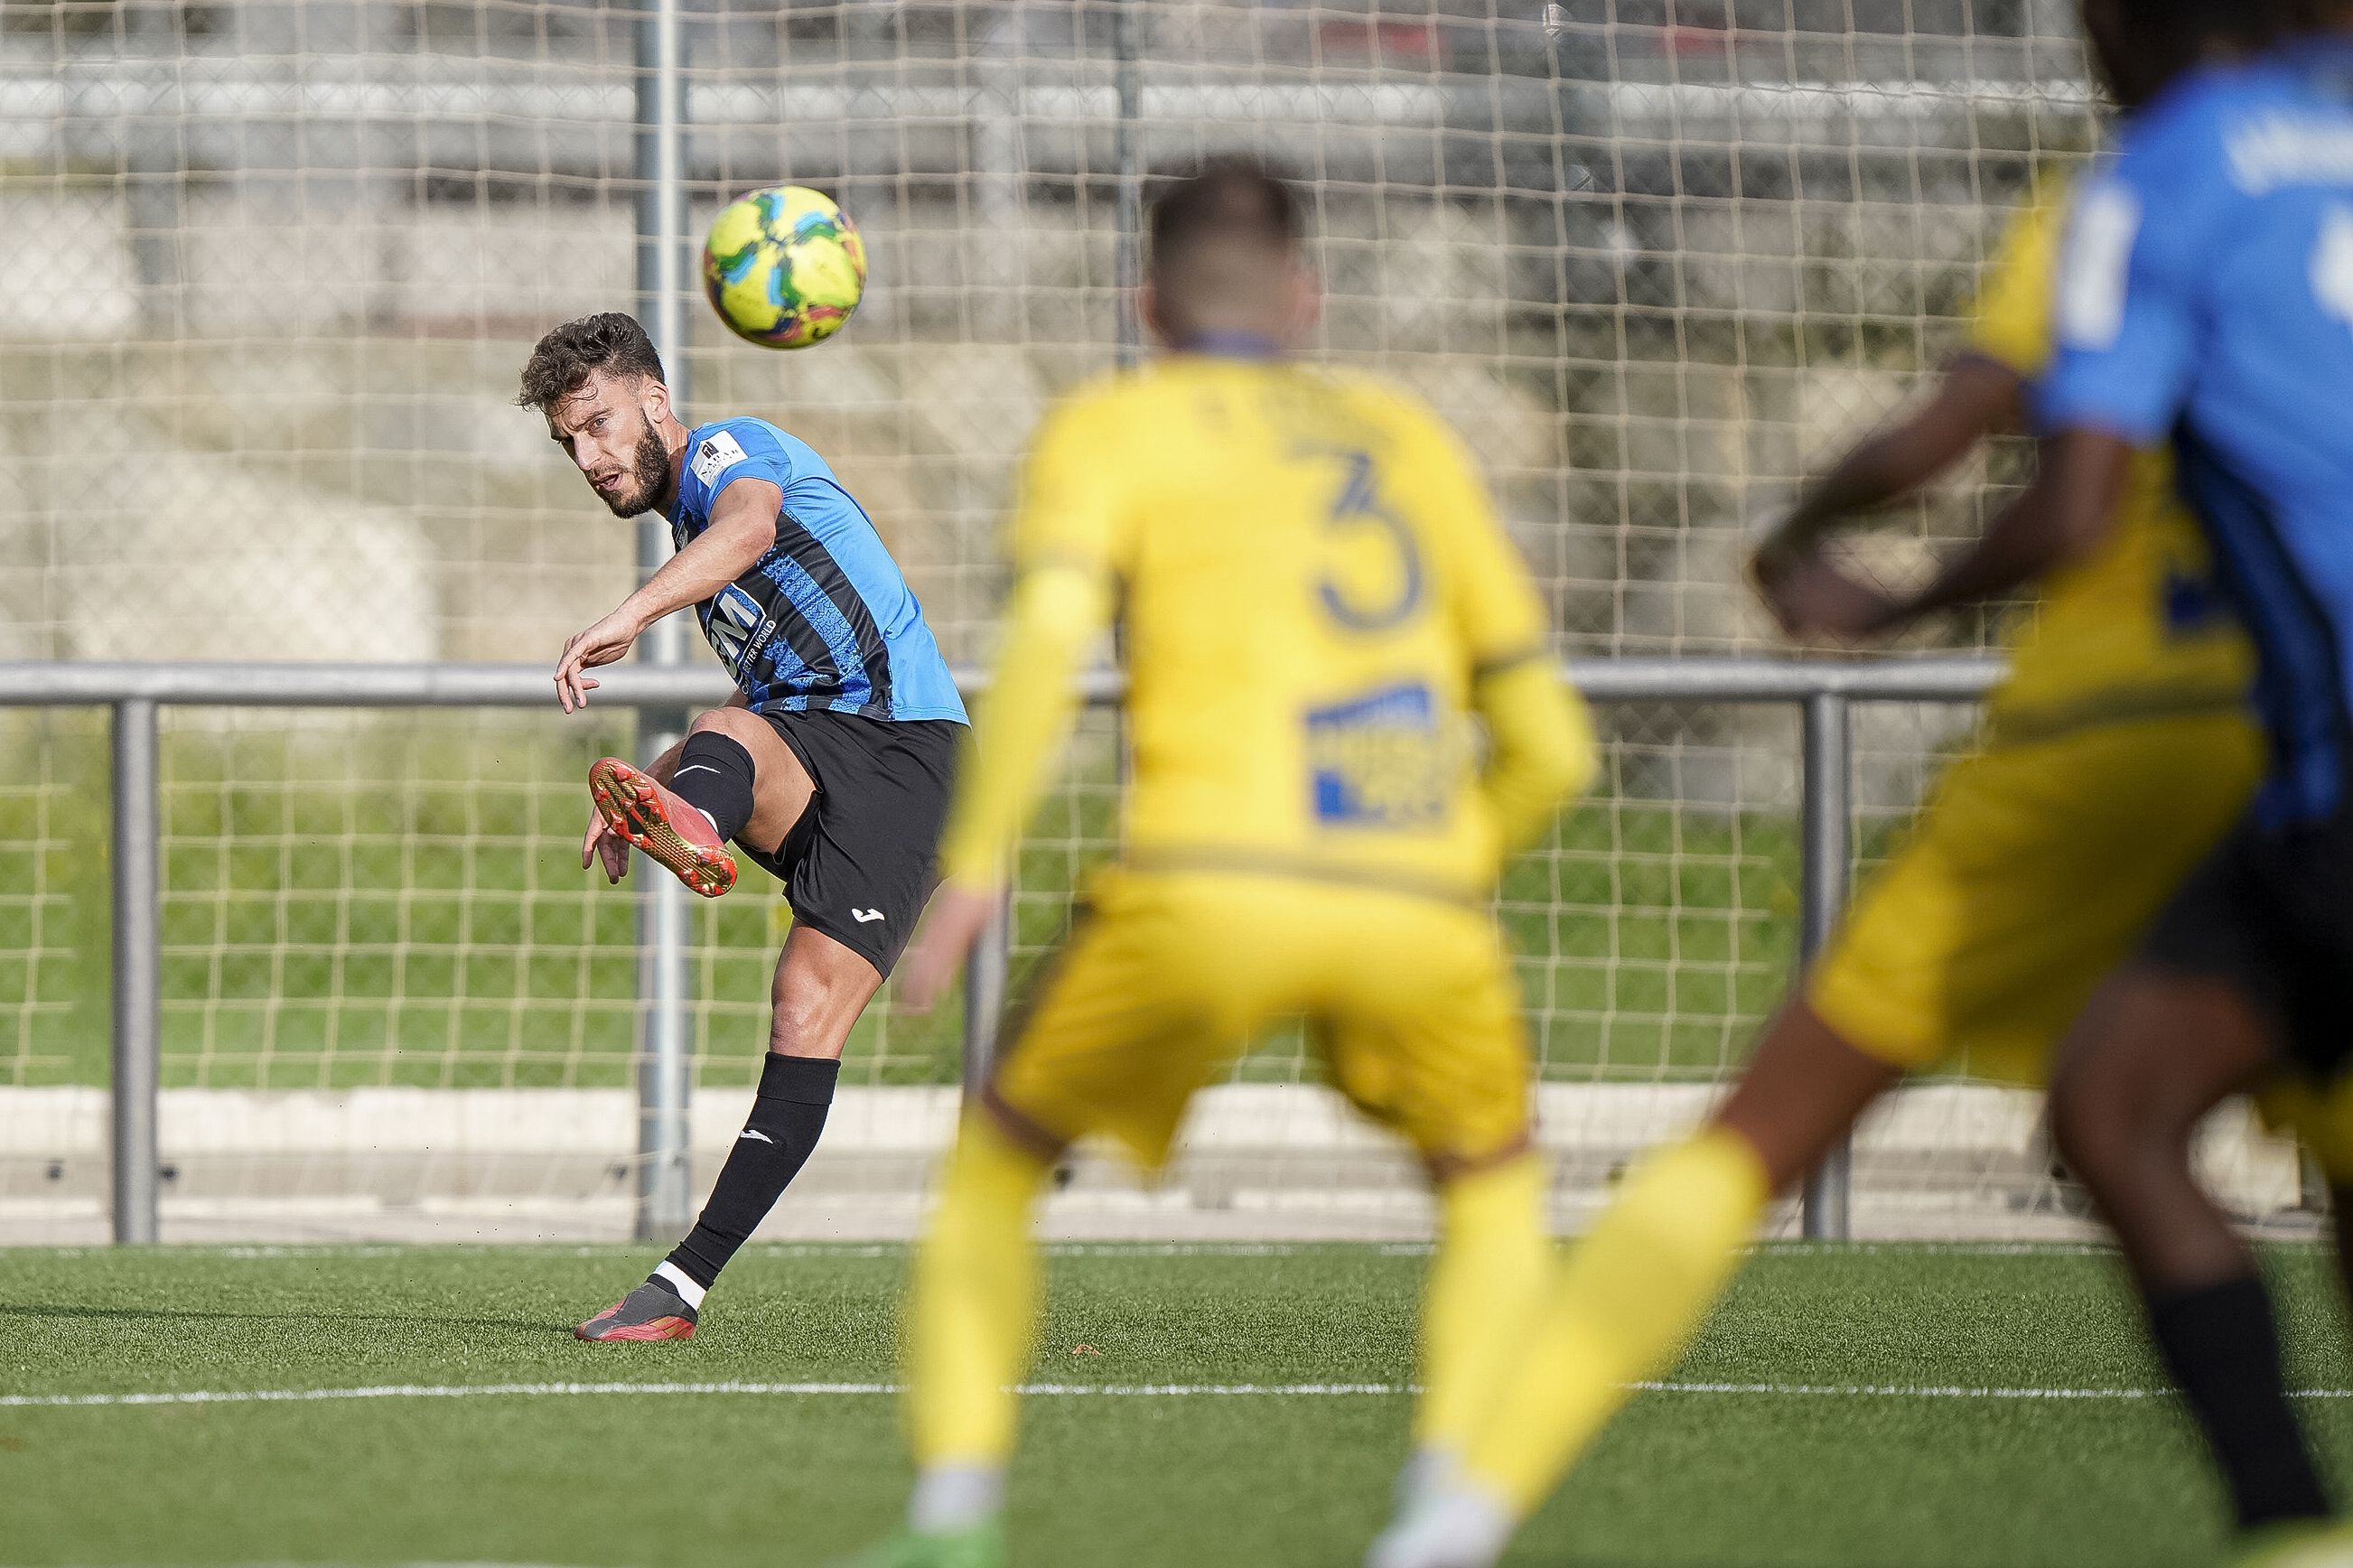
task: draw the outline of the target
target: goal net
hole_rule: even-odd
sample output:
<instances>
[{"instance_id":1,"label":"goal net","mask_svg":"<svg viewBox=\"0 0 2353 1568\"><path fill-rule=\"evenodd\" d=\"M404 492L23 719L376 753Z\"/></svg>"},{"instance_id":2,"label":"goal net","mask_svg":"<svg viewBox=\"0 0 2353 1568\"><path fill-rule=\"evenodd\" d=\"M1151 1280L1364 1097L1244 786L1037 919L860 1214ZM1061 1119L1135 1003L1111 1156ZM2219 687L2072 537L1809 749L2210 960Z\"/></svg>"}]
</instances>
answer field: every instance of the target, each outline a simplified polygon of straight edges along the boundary
<instances>
[{"instance_id":1,"label":"goal net","mask_svg":"<svg viewBox=\"0 0 2353 1568\"><path fill-rule=\"evenodd\" d=\"M1901 400L1946 351L2003 214L2038 174L2094 145L2098 121L2063 0L798 0L683 6L689 229L744 189L791 180L836 195L867 236L874 279L856 322L818 351L781 355L734 342L695 300L683 360L691 416L766 415L823 450L876 518L959 665L985 660L1004 580L996 532L1018 455L1050 398L1135 349L1123 298L1150 182L1211 152L1263 153L1302 183L1329 298L1317 349L1406 381L1469 436L1575 658L1773 652L1737 581L1737 520L1752 500ZM524 661L543 664L632 584L635 548L509 398L531 341L551 323L633 299L638 6L576 0L10 0L0 11L0 444L13 495L0 516L0 659ZM165 710L162 740L164 1226L171 1237L622 1234L635 1179L636 899L578 870L586 763L632 743L627 714ZM1789 711L1690 704L1610 709L1603 783L1504 883L1567 1218L1632 1151L1695 1116L1790 977L1797 933L1797 724ZM102 714L0 710L0 1240L103 1234L108 1054L107 753ZM1082 1161L1055 1223L1095 1234L1414 1236L1427 1221L1402 1162L1334 1110L1295 1032L1279 1032L1206 1100L1176 1176L1150 1188ZM773 1222L779 1235L902 1232L955 1110L962 1021L883 1004L857 1030L826 1152ZM2063 1208L2021 1103L1957 1078L1919 1089L1863 1145L1856 1212L1865 1228L1948 1233L2023 1226ZM759 879L694 917L695 1132L707 1181L756 1069L783 906ZM1017 993L1066 920L1076 880L1113 850L1116 723L1094 713L1021 861L1011 966ZM1964 710L1858 714L1858 845L1876 852L1969 727ZM1973 476L1890 530L1893 567L1978 524L1997 492ZM2242 1139L2225 1162L2249 1212L2295 1205L2294 1162ZM1992 647L1990 616L1947 640Z\"/></svg>"}]
</instances>

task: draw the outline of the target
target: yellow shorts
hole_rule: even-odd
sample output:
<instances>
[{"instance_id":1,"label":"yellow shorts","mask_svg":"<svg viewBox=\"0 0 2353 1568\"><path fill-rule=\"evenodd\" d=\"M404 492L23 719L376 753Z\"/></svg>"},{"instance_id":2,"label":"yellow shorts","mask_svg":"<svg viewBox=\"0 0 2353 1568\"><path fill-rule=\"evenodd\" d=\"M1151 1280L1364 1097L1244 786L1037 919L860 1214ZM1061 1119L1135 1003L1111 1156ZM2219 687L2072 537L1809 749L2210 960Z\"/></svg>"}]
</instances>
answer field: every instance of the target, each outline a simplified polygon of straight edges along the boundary
<instances>
[{"instance_id":1,"label":"yellow shorts","mask_svg":"<svg viewBox=\"0 0 2353 1568\"><path fill-rule=\"evenodd\" d=\"M1808 1002L1825 1022L1855 1047L1904 1068L1923 1068L1951 1058L1974 1075L2022 1083L2042 1082L2052 1053L2103 978L2128 955L2169 896L2239 817L2264 770L2261 733L2248 717L2219 712L2105 724L2032 742L1999 744L1950 767L1905 846L1871 879L1807 984Z\"/></svg>"},{"instance_id":2,"label":"yellow shorts","mask_svg":"<svg viewBox=\"0 0 2353 1568\"><path fill-rule=\"evenodd\" d=\"M2280 1075L2255 1093L2255 1102L2264 1122L2274 1133L2296 1139L2320 1168L2332 1189L2353 1187L2353 1078L2341 1078L2325 1087L2291 1072Z\"/></svg>"},{"instance_id":3,"label":"yellow shorts","mask_svg":"<svg viewBox=\"0 0 2353 1568\"><path fill-rule=\"evenodd\" d=\"M990 1099L1001 1110L1060 1142L1094 1133L1113 1136L1146 1168L1164 1163L1193 1093L1226 1071L1254 1035L1277 1017L1304 1016L1335 1087L1361 1110L1410 1142L1435 1171L1477 1164L1517 1150L1528 1138L1531 1072L1516 986L1495 925L1485 910L1372 887L1227 872L1142 873L1113 870L1095 884L1091 910L1057 957L993 1077Z\"/></svg>"}]
</instances>

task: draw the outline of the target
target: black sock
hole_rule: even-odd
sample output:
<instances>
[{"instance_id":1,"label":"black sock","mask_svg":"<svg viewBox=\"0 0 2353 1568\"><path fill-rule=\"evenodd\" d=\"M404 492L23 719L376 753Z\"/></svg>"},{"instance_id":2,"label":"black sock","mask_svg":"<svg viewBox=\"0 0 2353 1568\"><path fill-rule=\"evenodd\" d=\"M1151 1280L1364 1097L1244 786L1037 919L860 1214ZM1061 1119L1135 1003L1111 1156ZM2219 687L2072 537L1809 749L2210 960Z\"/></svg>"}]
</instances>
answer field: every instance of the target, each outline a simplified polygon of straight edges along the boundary
<instances>
[{"instance_id":1,"label":"black sock","mask_svg":"<svg viewBox=\"0 0 2353 1568\"><path fill-rule=\"evenodd\" d=\"M754 805L754 763L749 752L729 735L700 731L687 737L670 786L675 794L711 816L722 840L733 840L749 820Z\"/></svg>"},{"instance_id":2,"label":"black sock","mask_svg":"<svg viewBox=\"0 0 2353 1568\"><path fill-rule=\"evenodd\" d=\"M813 1152L822 1133L840 1068L836 1060L784 1056L772 1052L766 1056L754 1110L725 1163L696 1226L666 1260L707 1289L767 1214Z\"/></svg>"},{"instance_id":3,"label":"black sock","mask_svg":"<svg viewBox=\"0 0 2353 1568\"><path fill-rule=\"evenodd\" d=\"M2201 1427L2232 1493L2242 1529L2284 1520L2324 1517L2329 1510L2319 1478L2284 1392L2278 1335L2261 1279L2252 1274L2215 1285L2150 1300L2150 1328L2161 1356Z\"/></svg>"}]
</instances>

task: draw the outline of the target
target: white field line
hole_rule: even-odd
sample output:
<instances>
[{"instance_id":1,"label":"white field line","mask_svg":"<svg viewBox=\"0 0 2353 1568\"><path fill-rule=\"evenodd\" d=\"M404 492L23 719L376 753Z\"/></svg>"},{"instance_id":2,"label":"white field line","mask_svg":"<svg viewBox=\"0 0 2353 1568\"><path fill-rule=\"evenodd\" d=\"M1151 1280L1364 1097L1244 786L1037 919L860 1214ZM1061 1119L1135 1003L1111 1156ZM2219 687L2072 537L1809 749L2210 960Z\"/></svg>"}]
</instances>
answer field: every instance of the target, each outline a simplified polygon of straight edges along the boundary
<instances>
[{"instance_id":1,"label":"white field line","mask_svg":"<svg viewBox=\"0 0 2353 1568\"><path fill-rule=\"evenodd\" d=\"M340 1388L177 1391L0 1395L0 1408L107 1407L230 1404L300 1404L350 1400L531 1397L723 1395L871 1397L897 1395L902 1385L883 1382L727 1382L683 1383L628 1382L468 1384L390 1384ZM1807 1384L1652 1381L1629 1385L1639 1392L1672 1395L1983 1401L2144 1401L2169 1396L2170 1390L2137 1388L1987 1387L1918 1385ZM1023 1384L1017 1391L1028 1397L1208 1398L1403 1396L1419 1392L1413 1384L1311 1383L1296 1384ZM2290 1397L2316 1400L2353 1399L2353 1389L2294 1390Z\"/></svg>"},{"instance_id":2,"label":"white field line","mask_svg":"<svg viewBox=\"0 0 2353 1568\"><path fill-rule=\"evenodd\" d=\"M140 1392L111 1394L0 1395L0 1408L107 1406L311 1402L377 1399L448 1399L491 1396L547 1397L644 1395L890 1396L902 1392L900 1384L881 1382L726 1382L684 1383L624 1382L471 1384L393 1384L343 1388ZM1017 1391L1029 1397L1203 1397L1393 1395L1413 1392L1408 1384L1326 1383L1286 1384L1024 1384Z\"/></svg>"}]
</instances>

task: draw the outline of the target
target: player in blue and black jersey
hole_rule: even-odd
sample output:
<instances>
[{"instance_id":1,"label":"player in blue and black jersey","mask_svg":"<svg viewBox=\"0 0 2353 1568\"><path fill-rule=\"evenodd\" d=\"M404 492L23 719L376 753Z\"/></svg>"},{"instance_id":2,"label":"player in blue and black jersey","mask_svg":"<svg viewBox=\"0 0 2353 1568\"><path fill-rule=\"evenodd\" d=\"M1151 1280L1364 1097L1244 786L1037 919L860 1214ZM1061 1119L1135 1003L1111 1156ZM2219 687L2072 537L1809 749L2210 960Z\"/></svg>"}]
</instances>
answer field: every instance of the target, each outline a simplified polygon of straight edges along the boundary
<instances>
[{"instance_id":1,"label":"player in blue and black jersey","mask_svg":"<svg viewBox=\"0 0 2353 1568\"><path fill-rule=\"evenodd\" d=\"M617 883L634 844L705 897L727 892L737 874L728 843L785 883L795 921L774 978L772 1026L756 1102L693 1230L641 1286L576 1331L587 1340L666 1340L691 1335L704 1293L810 1155L823 1128L849 1032L904 949L928 897L965 711L919 605L867 514L816 451L765 420L734 417L690 429L675 416L657 351L633 318L608 312L564 324L537 343L516 401L544 415L550 434L617 517L658 510L670 521L678 553L615 610L566 643L554 679L566 712L583 706L598 682L586 672L624 658L648 626L690 605L738 689L726 706L695 718L683 742L643 771L606 757L589 773L594 812L582 853Z\"/></svg>"},{"instance_id":2,"label":"player in blue and black jersey","mask_svg":"<svg viewBox=\"0 0 2353 1568\"><path fill-rule=\"evenodd\" d=\"M2159 918L2137 958L2110 981L2070 1041L2052 1089L2053 1131L2116 1232L2146 1300L2153 1335L2224 1470L2253 1559L2270 1563L2353 1563L2353 1541L2314 1526L2328 1506L2284 1391L2277 1334L2253 1258L2192 1175L2189 1145L2198 1122L2228 1095L2261 1087L2267 1114L2303 1135L2345 1203L2353 1194L2353 37L2317 32L2241 64L2184 68L2123 132L2114 162L2084 185L2075 205L2057 293L2059 353L2041 394L2043 468L2019 508L2052 541L2095 540L2107 524L2131 445L2170 434L2179 453L2179 481L2259 651L2258 703L2270 741L2271 770L2248 815ZM2233 0L2086 0L2088 30L2116 69L2191 59L2197 37L2232 25Z\"/></svg>"}]
</instances>

